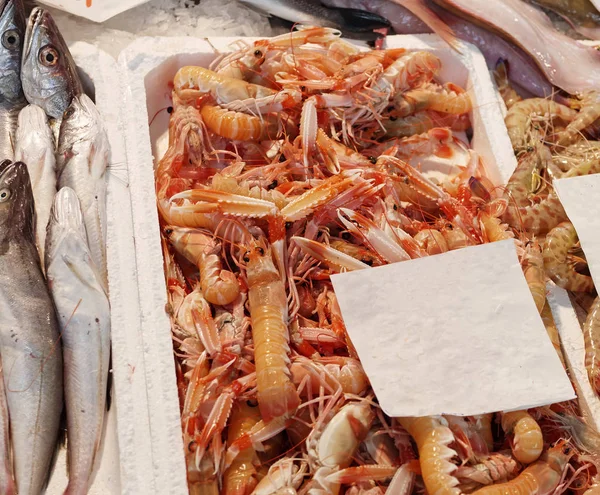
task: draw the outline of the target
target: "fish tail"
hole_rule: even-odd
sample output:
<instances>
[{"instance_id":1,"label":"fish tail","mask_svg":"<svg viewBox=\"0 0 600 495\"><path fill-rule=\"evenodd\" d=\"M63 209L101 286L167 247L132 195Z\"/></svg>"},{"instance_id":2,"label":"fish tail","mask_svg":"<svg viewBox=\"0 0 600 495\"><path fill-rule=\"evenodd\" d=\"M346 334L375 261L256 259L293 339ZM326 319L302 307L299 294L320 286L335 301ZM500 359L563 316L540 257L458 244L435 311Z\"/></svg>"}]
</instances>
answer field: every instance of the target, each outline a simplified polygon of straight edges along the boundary
<instances>
[{"instance_id":1,"label":"fish tail","mask_svg":"<svg viewBox=\"0 0 600 495\"><path fill-rule=\"evenodd\" d=\"M340 14L346 28L355 32L361 32L372 31L376 29L388 28L392 25L389 20L377 14L359 9L347 8L336 8L335 10Z\"/></svg>"},{"instance_id":2,"label":"fish tail","mask_svg":"<svg viewBox=\"0 0 600 495\"><path fill-rule=\"evenodd\" d=\"M420 18L423 22L452 47L455 51L460 52L459 46L459 42L453 30L432 10L426 5L424 0L391 0L395 3L404 7Z\"/></svg>"}]
</instances>

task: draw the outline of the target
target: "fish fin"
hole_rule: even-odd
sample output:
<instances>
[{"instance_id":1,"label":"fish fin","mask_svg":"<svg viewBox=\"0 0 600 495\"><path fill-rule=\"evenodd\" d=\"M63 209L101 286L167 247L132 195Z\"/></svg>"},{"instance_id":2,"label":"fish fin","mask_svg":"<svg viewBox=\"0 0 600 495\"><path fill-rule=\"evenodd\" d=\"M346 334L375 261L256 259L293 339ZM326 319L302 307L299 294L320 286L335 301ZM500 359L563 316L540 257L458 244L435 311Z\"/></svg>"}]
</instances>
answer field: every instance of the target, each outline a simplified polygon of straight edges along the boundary
<instances>
[{"instance_id":1,"label":"fish fin","mask_svg":"<svg viewBox=\"0 0 600 495\"><path fill-rule=\"evenodd\" d=\"M71 271L83 284L88 286L88 287L101 293L106 297L106 293L103 286L101 279L88 251L86 253L87 262L82 264L76 262L66 253L62 254L61 258L66 265Z\"/></svg>"},{"instance_id":2,"label":"fish fin","mask_svg":"<svg viewBox=\"0 0 600 495\"><path fill-rule=\"evenodd\" d=\"M113 371L113 363L112 346L112 342L110 348L109 365L108 369L109 369L107 382L106 399L106 412L110 411L112 403L112 394L113 374L112 369Z\"/></svg>"},{"instance_id":3,"label":"fish fin","mask_svg":"<svg viewBox=\"0 0 600 495\"><path fill-rule=\"evenodd\" d=\"M266 11L261 9L255 5L249 2L245 2L244 0L239 0L239 2L243 4L246 8L263 16L263 17L267 17L269 18L273 16L270 13Z\"/></svg>"},{"instance_id":4,"label":"fish fin","mask_svg":"<svg viewBox=\"0 0 600 495\"><path fill-rule=\"evenodd\" d=\"M391 26L391 22L387 19L374 13L358 9L350 8L336 8L326 7L332 10L336 10L341 16L348 29L354 32L359 32L372 31L376 29L386 28Z\"/></svg>"},{"instance_id":5,"label":"fish fin","mask_svg":"<svg viewBox=\"0 0 600 495\"><path fill-rule=\"evenodd\" d=\"M459 42L453 30L433 11L426 5L424 0L390 0L393 2L407 9L420 19L430 28L445 41L456 51L460 53L459 46Z\"/></svg>"}]
</instances>

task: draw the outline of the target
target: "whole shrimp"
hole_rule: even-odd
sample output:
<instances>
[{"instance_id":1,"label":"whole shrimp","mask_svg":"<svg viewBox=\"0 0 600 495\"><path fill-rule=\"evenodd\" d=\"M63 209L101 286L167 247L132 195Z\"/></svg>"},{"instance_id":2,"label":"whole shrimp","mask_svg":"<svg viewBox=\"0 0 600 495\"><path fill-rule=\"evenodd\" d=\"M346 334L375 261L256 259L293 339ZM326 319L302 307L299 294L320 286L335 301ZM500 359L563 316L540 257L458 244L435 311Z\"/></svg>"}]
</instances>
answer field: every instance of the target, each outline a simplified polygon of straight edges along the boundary
<instances>
[{"instance_id":1,"label":"whole shrimp","mask_svg":"<svg viewBox=\"0 0 600 495\"><path fill-rule=\"evenodd\" d=\"M246 264L246 276L248 287L248 297L252 328L258 392L257 396L262 417L266 421L292 414L300 403L299 395L291 380L289 368L289 351L288 311L285 286L271 256L271 250L264 240L252 242L244 257Z\"/></svg>"},{"instance_id":2,"label":"whole shrimp","mask_svg":"<svg viewBox=\"0 0 600 495\"><path fill-rule=\"evenodd\" d=\"M576 255L578 240L577 234L573 225L569 222L563 222L550 231L545 240L543 251L544 266L548 277L554 281L557 285L567 290L579 292L591 292L594 287L592 277L576 272L576 265L585 265L585 261L580 257Z\"/></svg>"},{"instance_id":3,"label":"whole shrimp","mask_svg":"<svg viewBox=\"0 0 600 495\"><path fill-rule=\"evenodd\" d=\"M514 457L521 463L528 464L537 460L541 454L544 444L541 428L532 416L526 411L515 411L513 412L502 413L501 425L506 434L513 433L512 450Z\"/></svg>"},{"instance_id":4,"label":"whole shrimp","mask_svg":"<svg viewBox=\"0 0 600 495\"><path fill-rule=\"evenodd\" d=\"M187 259L199 268L202 292L208 302L218 305L228 305L238 297L239 287L236 277L231 271L222 269L222 264L219 254L220 246L211 235L200 230L170 226L165 228L164 232L176 250Z\"/></svg>"},{"instance_id":5,"label":"whole shrimp","mask_svg":"<svg viewBox=\"0 0 600 495\"><path fill-rule=\"evenodd\" d=\"M545 139L549 129L555 121L559 120L568 124L576 118L577 112L566 106L549 99L537 98L531 98L514 103L509 110L505 118L505 122L511 142L515 151L521 151L530 146L536 146Z\"/></svg>"},{"instance_id":6,"label":"whole shrimp","mask_svg":"<svg viewBox=\"0 0 600 495\"><path fill-rule=\"evenodd\" d=\"M423 480L428 493L439 495L462 495L456 475L457 466L450 461L457 453L448 446L455 440L443 417L438 417L400 418L400 422L407 430L416 442L419 453L419 459ZM565 442L560 442L552 448L538 461L532 464L514 479L508 482L484 487L474 492L478 495L504 495L508 494L521 495L550 495L560 483L567 464L573 453L571 448Z\"/></svg>"},{"instance_id":7,"label":"whole shrimp","mask_svg":"<svg viewBox=\"0 0 600 495\"><path fill-rule=\"evenodd\" d=\"M228 77L198 66L184 66L176 74L173 81L175 94L184 102L194 101L203 96L210 95L220 107L238 112L278 112L291 107L300 102L301 98L301 92L289 90L278 91L267 88L261 85L252 84L241 80Z\"/></svg>"},{"instance_id":8,"label":"whole shrimp","mask_svg":"<svg viewBox=\"0 0 600 495\"><path fill-rule=\"evenodd\" d=\"M523 229L533 234L539 234L547 232L567 218L566 214L553 188L545 195L537 194L542 184L541 175L553 157L547 147L538 145L531 150L525 151L519 154L517 167L506 185L505 196L508 201L508 206L503 218L512 228Z\"/></svg>"},{"instance_id":9,"label":"whole shrimp","mask_svg":"<svg viewBox=\"0 0 600 495\"><path fill-rule=\"evenodd\" d=\"M572 448L563 440L561 440L544 454L542 458L529 466L513 480L507 482L484 487L476 491L477 495L550 495L555 491L561 482L568 463L574 452Z\"/></svg>"},{"instance_id":10,"label":"whole shrimp","mask_svg":"<svg viewBox=\"0 0 600 495\"><path fill-rule=\"evenodd\" d=\"M223 474L223 482L222 495L247 495L252 492L258 483L257 476L257 472L255 467L259 462L255 451L251 445L240 451L240 452ZM227 440L229 444L233 443L237 438L251 430L261 419L260 413L258 408L245 401L236 401L232 411L228 426Z\"/></svg>"},{"instance_id":11,"label":"whole shrimp","mask_svg":"<svg viewBox=\"0 0 600 495\"><path fill-rule=\"evenodd\" d=\"M541 314L546 302L546 295L545 276L542 252L540 245L537 241L526 243L524 255L521 262L525 278L527 281L529 289L532 295L539 313Z\"/></svg>"},{"instance_id":12,"label":"whole shrimp","mask_svg":"<svg viewBox=\"0 0 600 495\"><path fill-rule=\"evenodd\" d=\"M309 463L314 471L314 475L309 485L307 493L311 495L338 495L342 484L349 483L363 479L381 479L390 478L396 473L396 467L390 466L365 465L358 468L348 468L357 449L362 441L367 435L375 416L370 405L365 402L351 402L341 407L331 419L327 408L320 416L317 424L306 441ZM324 426L326 420L330 421Z\"/></svg>"},{"instance_id":13,"label":"whole shrimp","mask_svg":"<svg viewBox=\"0 0 600 495\"><path fill-rule=\"evenodd\" d=\"M583 328L585 345L585 364L587 371L589 380L592 387L598 396L600 396L600 298L596 298L588 314Z\"/></svg>"},{"instance_id":14,"label":"whole shrimp","mask_svg":"<svg viewBox=\"0 0 600 495\"><path fill-rule=\"evenodd\" d=\"M426 110L427 109L443 113L454 114L463 114L469 112L472 107L472 103L469 94L463 89L452 83L446 83L443 87L432 83L420 86L402 93L397 93L393 100L393 104L398 117L404 117L418 111Z\"/></svg>"}]
</instances>

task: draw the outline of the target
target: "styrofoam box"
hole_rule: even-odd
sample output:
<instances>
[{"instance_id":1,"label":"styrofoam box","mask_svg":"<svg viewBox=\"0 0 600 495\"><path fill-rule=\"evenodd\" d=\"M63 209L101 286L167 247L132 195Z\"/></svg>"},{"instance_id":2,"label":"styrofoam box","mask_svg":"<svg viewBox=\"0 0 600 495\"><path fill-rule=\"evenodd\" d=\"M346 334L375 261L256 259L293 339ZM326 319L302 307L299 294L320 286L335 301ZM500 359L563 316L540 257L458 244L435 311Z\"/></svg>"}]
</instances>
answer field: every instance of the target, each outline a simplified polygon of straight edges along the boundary
<instances>
[{"instance_id":1,"label":"styrofoam box","mask_svg":"<svg viewBox=\"0 0 600 495\"><path fill-rule=\"evenodd\" d=\"M118 207L112 195L109 214L115 241L124 244L117 247L109 245L109 269L122 270L118 278L121 290L116 296L111 285L111 300L126 296L128 301L115 301L113 322L126 317L131 327L118 345L113 341L114 358L125 357L126 361L114 364L117 399L118 436L121 462L121 482L124 492L174 494L187 493L178 399L169 319L165 311L166 294L154 182L154 167L166 150L172 79L179 68L185 65L207 66L218 54L232 50L233 38L140 38L124 50L119 57L122 85L106 76L110 88L101 96L112 99L106 106L124 117L124 131L128 180L118 186L129 186L132 220ZM474 106L471 116L474 131L471 145L483 158L489 177L498 185L505 184L517 165L503 121L501 105L483 57L475 47L466 43L460 43L460 53L452 50L435 35L404 36L387 37L387 47L403 47L410 50L430 50L442 60L441 80L453 82L469 90ZM572 306L554 290L553 306L569 362L579 367L581 350L577 343L582 329L570 318ZM141 329L135 326L134 307L127 307L139 303ZM590 385L581 380L580 386L588 389L580 396L590 399ZM138 298L133 296L136 266ZM132 383L127 387L123 382L128 372ZM119 102L116 95L120 87L124 98ZM122 345L135 346L126 350Z\"/></svg>"}]
</instances>

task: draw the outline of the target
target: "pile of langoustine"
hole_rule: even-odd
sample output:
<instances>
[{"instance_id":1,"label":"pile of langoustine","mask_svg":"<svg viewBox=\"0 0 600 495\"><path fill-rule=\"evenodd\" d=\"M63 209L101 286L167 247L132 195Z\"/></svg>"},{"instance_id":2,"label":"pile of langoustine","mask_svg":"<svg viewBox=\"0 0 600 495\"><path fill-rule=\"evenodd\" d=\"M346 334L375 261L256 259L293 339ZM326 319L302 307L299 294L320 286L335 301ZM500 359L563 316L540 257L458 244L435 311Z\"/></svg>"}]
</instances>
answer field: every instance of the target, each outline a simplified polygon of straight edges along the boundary
<instances>
[{"instance_id":1,"label":"pile of langoustine","mask_svg":"<svg viewBox=\"0 0 600 495\"><path fill-rule=\"evenodd\" d=\"M382 412L346 331L329 276L334 273L397 262L515 236L499 218L506 214L508 202L486 177L483 164L462 132L469 129L470 98L462 88L437 81L442 62L430 52L393 49L364 52L339 39L339 33L329 29L309 28L246 46L213 63L212 70L185 66L174 76L168 150L156 168L156 186L178 380L189 489L191 494L378 494L504 492L547 494L588 488L597 474L593 452L600 439L579 417L575 402L527 411L468 417L389 418ZM517 239L528 284L537 298L546 298L538 244Z\"/></svg>"}]
</instances>

